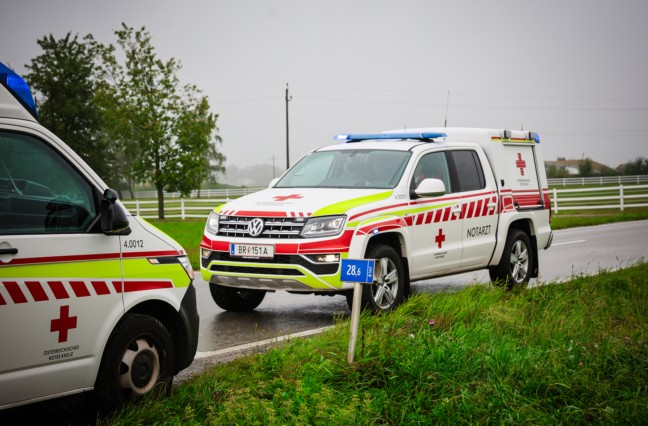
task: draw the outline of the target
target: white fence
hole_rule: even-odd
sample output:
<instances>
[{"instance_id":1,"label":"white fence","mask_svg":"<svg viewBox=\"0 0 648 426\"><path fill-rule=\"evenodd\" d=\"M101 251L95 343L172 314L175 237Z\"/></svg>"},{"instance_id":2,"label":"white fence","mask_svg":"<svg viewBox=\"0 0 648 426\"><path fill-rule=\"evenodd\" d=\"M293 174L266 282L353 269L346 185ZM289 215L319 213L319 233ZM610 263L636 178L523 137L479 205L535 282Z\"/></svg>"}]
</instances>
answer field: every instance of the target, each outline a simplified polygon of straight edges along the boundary
<instances>
[{"instance_id":1,"label":"white fence","mask_svg":"<svg viewBox=\"0 0 648 426\"><path fill-rule=\"evenodd\" d=\"M638 175L636 176L609 176L587 177L556 178L548 179L549 186L561 186L608 185L637 184L635 185L644 184L648 184L648 175Z\"/></svg>"},{"instance_id":2,"label":"white fence","mask_svg":"<svg viewBox=\"0 0 648 426\"><path fill-rule=\"evenodd\" d=\"M581 189L557 189L555 188L550 191L551 195L551 203L554 214L560 211L573 210L607 209L618 209L622 211L627 208L640 207L648 207L648 185L631 185L625 186L621 185L617 187L604 187Z\"/></svg>"},{"instance_id":3,"label":"white fence","mask_svg":"<svg viewBox=\"0 0 648 426\"><path fill-rule=\"evenodd\" d=\"M209 189L193 190L188 198L196 198L200 197L209 198L222 198L226 199L233 198L237 198L241 196L256 192L265 188L263 187L252 187L248 188L215 189ZM137 199L157 198L157 190L149 190L147 191L134 191L134 198ZM177 199L184 198L180 192L165 192L164 195L165 199Z\"/></svg>"},{"instance_id":4,"label":"white fence","mask_svg":"<svg viewBox=\"0 0 648 426\"><path fill-rule=\"evenodd\" d=\"M603 187L568 189L550 189L551 206L554 213L561 211L576 210L607 209L616 209L623 211L628 208L639 207L648 207L648 185L621 185L613 187ZM193 218L205 219L215 207L231 200L230 197L209 199L193 198L165 199L165 218L178 218L182 220ZM157 199L146 200L122 201L132 213L145 218L158 218L158 210Z\"/></svg>"}]
</instances>

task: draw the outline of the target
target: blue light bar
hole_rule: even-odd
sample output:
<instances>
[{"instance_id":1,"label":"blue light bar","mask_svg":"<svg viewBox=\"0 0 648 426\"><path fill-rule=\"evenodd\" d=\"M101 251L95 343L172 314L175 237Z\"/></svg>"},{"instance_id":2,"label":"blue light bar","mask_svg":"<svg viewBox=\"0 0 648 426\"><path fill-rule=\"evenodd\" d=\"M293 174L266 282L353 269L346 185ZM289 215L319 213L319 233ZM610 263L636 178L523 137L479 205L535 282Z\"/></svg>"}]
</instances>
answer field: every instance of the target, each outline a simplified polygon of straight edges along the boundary
<instances>
[{"instance_id":1,"label":"blue light bar","mask_svg":"<svg viewBox=\"0 0 648 426\"><path fill-rule=\"evenodd\" d=\"M0 62L0 83L10 91L37 120L38 116L37 110L31 90L26 81L12 70Z\"/></svg>"},{"instance_id":2,"label":"blue light bar","mask_svg":"<svg viewBox=\"0 0 648 426\"><path fill-rule=\"evenodd\" d=\"M438 138L447 137L447 134L441 133L424 132L422 133L389 133L367 134L340 134L335 136L333 140L343 140L348 143L369 140L420 140L420 141Z\"/></svg>"}]
</instances>

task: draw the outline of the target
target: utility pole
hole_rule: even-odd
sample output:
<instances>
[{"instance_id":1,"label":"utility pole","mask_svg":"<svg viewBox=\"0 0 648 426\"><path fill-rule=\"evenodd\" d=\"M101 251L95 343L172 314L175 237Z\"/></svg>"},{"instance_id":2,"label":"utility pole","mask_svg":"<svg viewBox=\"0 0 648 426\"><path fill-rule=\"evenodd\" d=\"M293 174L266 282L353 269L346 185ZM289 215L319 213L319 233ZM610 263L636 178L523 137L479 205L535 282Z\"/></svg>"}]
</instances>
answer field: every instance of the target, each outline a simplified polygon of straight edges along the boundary
<instances>
[{"instance_id":1,"label":"utility pole","mask_svg":"<svg viewBox=\"0 0 648 426\"><path fill-rule=\"evenodd\" d=\"M289 103L292 99L292 96L289 95L289 88L287 82L286 86L285 95L286 120L286 169L290 168L289 151Z\"/></svg>"}]
</instances>

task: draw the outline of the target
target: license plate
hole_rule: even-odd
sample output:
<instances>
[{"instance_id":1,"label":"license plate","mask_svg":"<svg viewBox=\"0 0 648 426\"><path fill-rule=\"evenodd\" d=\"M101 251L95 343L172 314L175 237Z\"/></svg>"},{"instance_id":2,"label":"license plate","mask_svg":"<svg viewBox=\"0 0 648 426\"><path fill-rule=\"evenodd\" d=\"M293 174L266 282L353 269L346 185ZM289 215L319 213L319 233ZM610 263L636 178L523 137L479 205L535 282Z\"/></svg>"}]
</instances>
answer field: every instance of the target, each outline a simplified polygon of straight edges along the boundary
<instances>
[{"instance_id":1,"label":"license plate","mask_svg":"<svg viewBox=\"0 0 648 426\"><path fill-rule=\"evenodd\" d=\"M274 258L274 245L252 244L230 244L230 256L242 257L255 258Z\"/></svg>"}]
</instances>

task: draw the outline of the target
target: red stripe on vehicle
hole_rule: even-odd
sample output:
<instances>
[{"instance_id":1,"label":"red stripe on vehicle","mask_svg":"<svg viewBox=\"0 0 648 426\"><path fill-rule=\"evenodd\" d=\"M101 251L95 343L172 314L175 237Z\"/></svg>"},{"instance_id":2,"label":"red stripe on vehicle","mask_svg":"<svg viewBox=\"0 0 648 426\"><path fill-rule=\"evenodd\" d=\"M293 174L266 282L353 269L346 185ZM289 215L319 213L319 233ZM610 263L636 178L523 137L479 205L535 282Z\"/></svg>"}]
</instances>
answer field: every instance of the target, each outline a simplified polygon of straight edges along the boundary
<instances>
[{"instance_id":1,"label":"red stripe on vehicle","mask_svg":"<svg viewBox=\"0 0 648 426\"><path fill-rule=\"evenodd\" d=\"M110 291L108 287L104 281L92 281L91 283L97 295L103 295L110 294Z\"/></svg>"},{"instance_id":2,"label":"red stripe on vehicle","mask_svg":"<svg viewBox=\"0 0 648 426\"><path fill-rule=\"evenodd\" d=\"M0 293L0 306L5 305L6 305L6 302L3 296Z\"/></svg>"},{"instance_id":3,"label":"red stripe on vehicle","mask_svg":"<svg viewBox=\"0 0 648 426\"><path fill-rule=\"evenodd\" d=\"M76 297L87 297L91 295L84 281L70 281L70 284L74 293Z\"/></svg>"},{"instance_id":4,"label":"red stripe on vehicle","mask_svg":"<svg viewBox=\"0 0 648 426\"><path fill-rule=\"evenodd\" d=\"M349 218L349 222L359 217L376 212L398 208L410 205L407 203L402 203L400 204L385 206L369 210L361 212Z\"/></svg>"},{"instance_id":5,"label":"red stripe on vehicle","mask_svg":"<svg viewBox=\"0 0 648 426\"><path fill-rule=\"evenodd\" d=\"M434 211L429 211L428 213L427 211L425 222L426 224L430 224L432 221L434 215Z\"/></svg>"},{"instance_id":6,"label":"red stripe on vehicle","mask_svg":"<svg viewBox=\"0 0 648 426\"><path fill-rule=\"evenodd\" d=\"M48 300L48 297L40 283L41 282L35 281L26 281L25 284L33 298L36 302Z\"/></svg>"},{"instance_id":7,"label":"red stripe on vehicle","mask_svg":"<svg viewBox=\"0 0 648 426\"><path fill-rule=\"evenodd\" d=\"M173 288L173 283L169 281L142 281L128 280L124 282L124 293L162 289Z\"/></svg>"},{"instance_id":8,"label":"red stripe on vehicle","mask_svg":"<svg viewBox=\"0 0 648 426\"><path fill-rule=\"evenodd\" d=\"M81 261L91 261L114 260L120 258L120 253L97 253L99 254L56 256L12 259L9 263L4 264L0 264L0 268L4 266L9 266L33 264L52 263L69 263ZM123 255L124 258L147 257L164 256L180 256L186 254L182 251L169 250L171 251L130 252L125 252Z\"/></svg>"},{"instance_id":9,"label":"red stripe on vehicle","mask_svg":"<svg viewBox=\"0 0 648 426\"><path fill-rule=\"evenodd\" d=\"M9 293L9 295L14 303L17 304L23 303L27 303L27 299L20 288L17 282L13 281L6 281L2 283L6 286L5 287Z\"/></svg>"},{"instance_id":10,"label":"red stripe on vehicle","mask_svg":"<svg viewBox=\"0 0 648 426\"><path fill-rule=\"evenodd\" d=\"M56 299L60 300L61 299L65 299L69 298L69 295L62 282L58 281L48 281L48 284L54 295Z\"/></svg>"}]
</instances>

